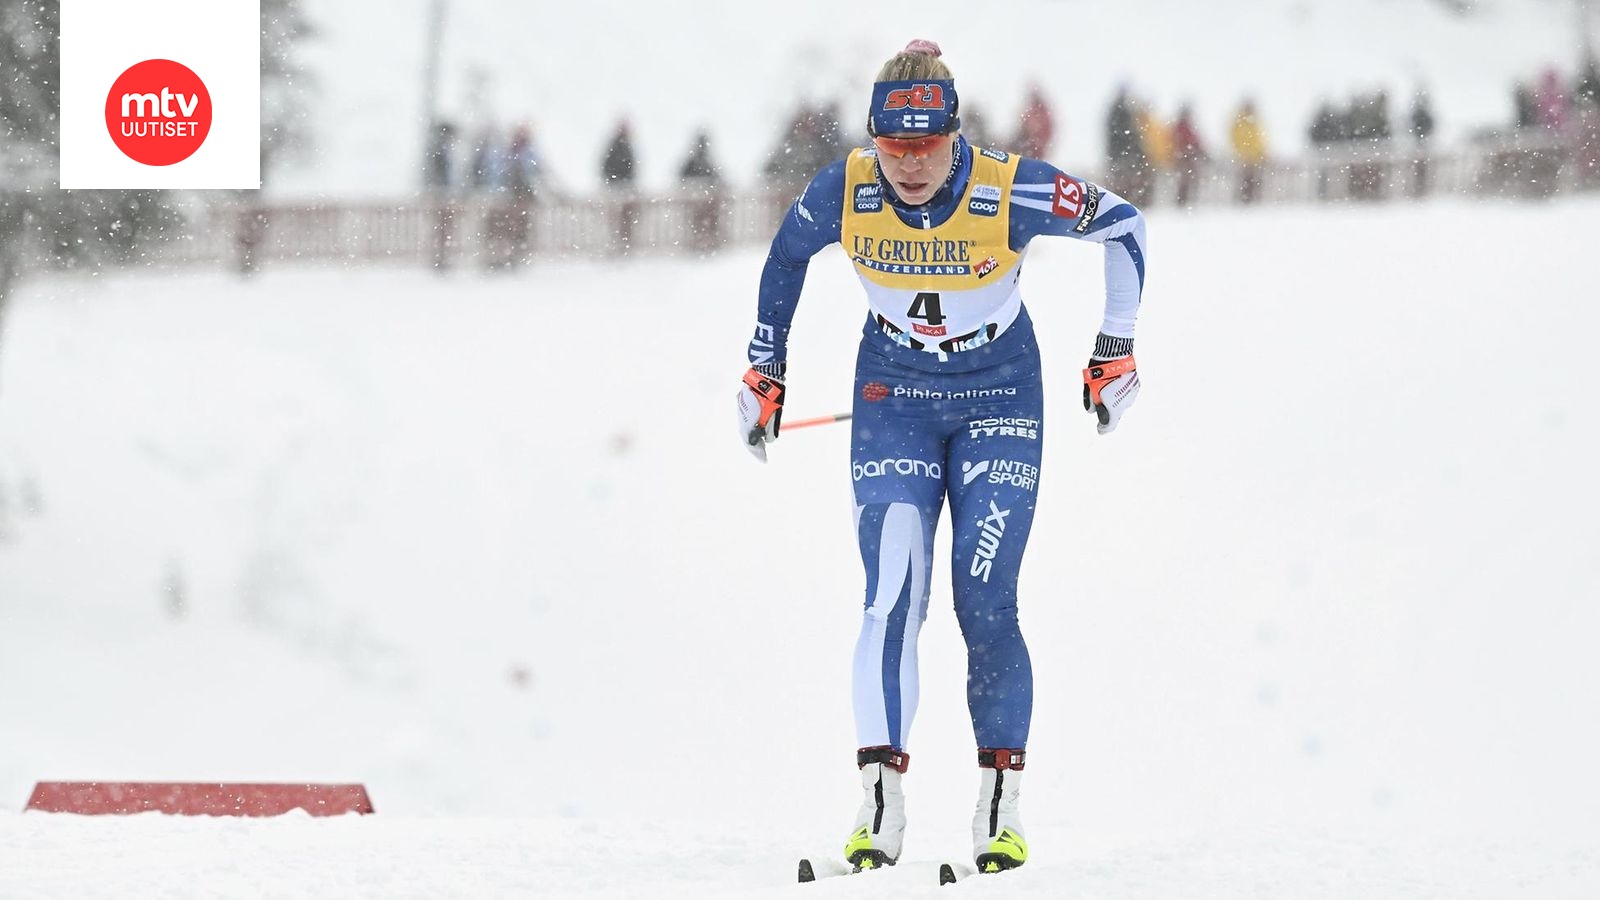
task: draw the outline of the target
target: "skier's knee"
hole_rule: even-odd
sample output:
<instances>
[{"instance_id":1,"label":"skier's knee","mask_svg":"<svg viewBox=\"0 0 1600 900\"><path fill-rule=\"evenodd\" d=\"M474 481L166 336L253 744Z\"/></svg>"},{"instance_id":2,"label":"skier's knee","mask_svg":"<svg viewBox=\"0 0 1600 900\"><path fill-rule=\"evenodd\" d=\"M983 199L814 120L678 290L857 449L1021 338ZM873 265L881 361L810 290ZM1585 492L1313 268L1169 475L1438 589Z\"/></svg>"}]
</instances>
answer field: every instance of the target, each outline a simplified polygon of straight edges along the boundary
<instances>
[{"instance_id":1,"label":"skier's knee","mask_svg":"<svg viewBox=\"0 0 1600 900\"><path fill-rule=\"evenodd\" d=\"M1020 631L1017 609L1014 599L1009 598L999 602L979 603L958 601L956 606L958 623L961 633L969 645L986 643L998 636L1009 635Z\"/></svg>"}]
</instances>

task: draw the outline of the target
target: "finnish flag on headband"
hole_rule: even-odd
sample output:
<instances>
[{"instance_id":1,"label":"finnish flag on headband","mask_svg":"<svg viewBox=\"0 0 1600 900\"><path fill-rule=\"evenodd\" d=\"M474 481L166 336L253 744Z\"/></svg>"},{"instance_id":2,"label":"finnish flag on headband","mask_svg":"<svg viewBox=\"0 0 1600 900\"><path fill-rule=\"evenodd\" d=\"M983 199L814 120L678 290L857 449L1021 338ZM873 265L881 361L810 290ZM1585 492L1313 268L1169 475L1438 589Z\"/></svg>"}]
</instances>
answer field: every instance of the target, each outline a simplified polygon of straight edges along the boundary
<instances>
[{"instance_id":1,"label":"finnish flag on headband","mask_svg":"<svg viewBox=\"0 0 1600 900\"><path fill-rule=\"evenodd\" d=\"M873 135L913 134L943 134L959 130L958 99L953 80L906 80L874 83L868 129Z\"/></svg>"}]
</instances>

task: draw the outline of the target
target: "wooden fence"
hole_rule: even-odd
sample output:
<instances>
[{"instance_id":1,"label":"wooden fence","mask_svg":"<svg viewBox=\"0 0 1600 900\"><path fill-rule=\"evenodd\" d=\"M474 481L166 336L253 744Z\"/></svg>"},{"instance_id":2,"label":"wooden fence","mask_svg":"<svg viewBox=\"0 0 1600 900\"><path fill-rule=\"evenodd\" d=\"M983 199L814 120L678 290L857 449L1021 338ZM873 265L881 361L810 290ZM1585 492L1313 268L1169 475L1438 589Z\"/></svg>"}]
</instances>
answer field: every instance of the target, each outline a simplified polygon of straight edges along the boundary
<instances>
[{"instance_id":1,"label":"wooden fence","mask_svg":"<svg viewBox=\"0 0 1600 900\"><path fill-rule=\"evenodd\" d=\"M292 202L245 194L187 194L182 227L138 249L129 263L162 267L219 266L249 271L257 267L301 263L489 268L512 267L545 258L704 253L767 242L794 198L788 189L712 195L688 192L651 196L611 193L585 198L557 197L518 198L508 194L427 193L392 201ZM1538 198L1600 187L1600 141L1564 144L1548 140L1493 138L1419 160L1409 145L1371 146L1359 151L1331 149L1310 160L1276 163L1259 170L1255 202L1265 204L1372 203L1443 194L1499 199ZM1203 207L1239 203L1244 170L1231 162L1200 167L1188 185L1189 204ZM1171 207L1179 196L1179 175L1163 171L1136 199L1153 211ZM49 253L21 255L35 267L51 265ZM1113 181L1106 186L1130 195Z\"/></svg>"}]
</instances>

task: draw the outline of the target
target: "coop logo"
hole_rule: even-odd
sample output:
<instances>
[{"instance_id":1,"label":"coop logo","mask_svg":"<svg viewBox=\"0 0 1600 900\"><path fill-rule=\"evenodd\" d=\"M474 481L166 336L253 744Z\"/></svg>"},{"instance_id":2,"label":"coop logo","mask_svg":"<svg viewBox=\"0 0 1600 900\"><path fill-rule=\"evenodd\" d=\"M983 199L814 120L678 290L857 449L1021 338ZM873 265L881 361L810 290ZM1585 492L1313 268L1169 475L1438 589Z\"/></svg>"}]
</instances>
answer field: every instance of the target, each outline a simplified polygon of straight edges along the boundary
<instances>
[{"instance_id":1,"label":"coop logo","mask_svg":"<svg viewBox=\"0 0 1600 900\"><path fill-rule=\"evenodd\" d=\"M875 184L863 184L855 186L854 193L854 208L857 213L869 213L881 210L882 204L881 188Z\"/></svg>"},{"instance_id":2,"label":"coop logo","mask_svg":"<svg viewBox=\"0 0 1600 900\"><path fill-rule=\"evenodd\" d=\"M113 141L123 154L136 162L149 166L170 166L188 159L201 147L210 131L213 113L210 95L202 79L192 70L180 63L164 59L150 59L136 64L124 71L111 86L105 105L106 126Z\"/></svg>"}]
</instances>

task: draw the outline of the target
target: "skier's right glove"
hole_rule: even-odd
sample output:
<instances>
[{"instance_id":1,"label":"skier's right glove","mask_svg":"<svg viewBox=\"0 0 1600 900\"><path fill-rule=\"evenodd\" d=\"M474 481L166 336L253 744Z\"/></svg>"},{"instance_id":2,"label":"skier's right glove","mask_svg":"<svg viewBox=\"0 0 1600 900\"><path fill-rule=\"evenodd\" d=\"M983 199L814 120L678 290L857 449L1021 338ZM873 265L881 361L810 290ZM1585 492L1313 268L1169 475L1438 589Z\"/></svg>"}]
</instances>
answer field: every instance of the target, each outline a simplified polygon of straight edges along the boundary
<instances>
[{"instance_id":1,"label":"skier's right glove","mask_svg":"<svg viewBox=\"0 0 1600 900\"><path fill-rule=\"evenodd\" d=\"M778 438L785 392L785 386L781 375L766 374L753 367L745 373L737 399L740 434L748 450L761 462L766 462L766 444Z\"/></svg>"},{"instance_id":2,"label":"skier's right glove","mask_svg":"<svg viewBox=\"0 0 1600 900\"><path fill-rule=\"evenodd\" d=\"M1107 434L1114 430L1124 412L1133 405L1139 393L1140 385L1134 357L1130 354L1107 360L1091 359L1088 367L1083 370L1083 402L1085 410L1094 412L1098 418L1097 430L1099 434Z\"/></svg>"}]
</instances>

